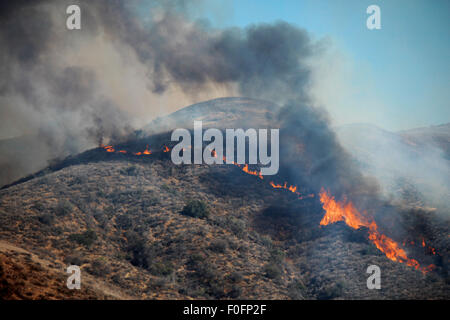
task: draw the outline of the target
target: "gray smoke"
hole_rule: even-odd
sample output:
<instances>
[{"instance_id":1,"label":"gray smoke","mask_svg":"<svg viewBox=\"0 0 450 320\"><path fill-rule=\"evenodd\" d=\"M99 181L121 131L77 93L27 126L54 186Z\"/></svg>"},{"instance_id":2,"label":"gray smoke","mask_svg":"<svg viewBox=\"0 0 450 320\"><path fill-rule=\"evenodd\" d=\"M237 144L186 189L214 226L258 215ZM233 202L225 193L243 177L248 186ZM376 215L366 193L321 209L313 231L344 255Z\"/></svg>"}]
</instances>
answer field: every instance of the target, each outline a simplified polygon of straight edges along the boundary
<instances>
[{"instance_id":1,"label":"gray smoke","mask_svg":"<svg viewBox=\"0 0 450 320\"><path fill-rule=\"evenodd\" d=\"M281 132L281 158L285 168L283 172L296 183L307 183L317 192L322 186L337 195L374 195L377 188L352 167L350 158L338 143L331 129L325 111L312 107L308 95L311 71L308 61L323 49L319 43L312 40L306 31L285 22L249 26L245 29L235 28L220 30L213 29L207 23L189 20L187 13L192 4L184 1L154 1L149 3L155 13L146 20L138 17L142 2L106 1L19 1L2 5L2 19L0 23L1 62L2 122L15 121L26 127L33 127L43 142L58 154L73 153L84 149L104 139L118 138L130 131L130 118L131 105L125 110L116 96L104 88L109 74L94 65L77 60L76 50L85 55L89 45L100 39L117 52L127 69L136 65L145 67L146 85L151 92L159 95L175 90L194 96L207 91L213 86L244 96L274 101L281 106L280 120ZM82 30L75 32L65 30L65 9L67 4L80 4L82 12ZM85 60L105 52L91 52ZM110 68L120 68L112 64Z\"/></svg>"},{"instance_id":2,"label":"gray smoke","mask_svg":"<svg viewBox=\"0 0 450 320\"><path fill-rule=\"evenodd\" d=\"M119 108L115 101L104 95L99 91L101 80L93 70L77 61L67 61L68 53L78 50L80 41L91 42L98 29L88 36L68 32L65 27L66 10L67 4L62 1L3 1L0 6L0 91L0 133L3 138L17 137L17 139L0 141L0 165L1 169L0 184L2 185L45 166L49 160L78 152L96 145L104 139L119 137L131 131L128 114ZM93 20L86 14L86 21ZM11 141L18 141L16 145L11 145Z\"/></svg>"},{"instance_id":3,"label":"gray smoke","mask_svg":"<svg viewBox=\"0 0 450 320\"><path fill-rule=\"evenodd\" d=\"M352 160L345 150L341 147L329 125L327 113L322 109L312 107L308 92L310 84L311 72L308 61L322 50L320 43L314 42L306 31L284 22L256 25L243 29L234 28L218 32L200 24L191 24L175 12L167 11L152 24L151 28L127 40L137 53L152 75L151 82L152 89L156 92L162 92L174 84L181 86L185 91L194 92L201 90L210 82L226 85L234 84L238 88L240 95L273 101L282 106L280 114L281 138L281 160L284 168L283 173L290 178L293 183L304 183L317 192L323 187L339 197L346 195L360 202L372 201L377 196L378 188L374 181L364 177L352 165ZM302 153L298 152L297 145L302 145Z\"/></svg>"}]
</instances>

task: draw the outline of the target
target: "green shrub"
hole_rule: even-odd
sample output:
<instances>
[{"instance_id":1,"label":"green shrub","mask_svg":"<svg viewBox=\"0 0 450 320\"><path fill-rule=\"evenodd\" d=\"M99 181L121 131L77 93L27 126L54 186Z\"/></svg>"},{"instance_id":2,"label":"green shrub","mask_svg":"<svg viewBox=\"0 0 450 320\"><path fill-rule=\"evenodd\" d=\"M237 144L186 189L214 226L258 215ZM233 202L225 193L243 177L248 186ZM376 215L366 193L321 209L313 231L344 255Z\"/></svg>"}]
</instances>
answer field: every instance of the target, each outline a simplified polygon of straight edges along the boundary
<instances>
[{"instance_id":1,"label":"green shrub","mask_svg":"<svg viewBox=\"0 0 450 320\"><path fill-rule=\"evenodd\" d=\"M219 253L225 253L226 250L228 246L228 243L224 240L219 239L214 241L209 245L209 249L214 252Z\"/></svg>"},{"instance_id":2,"label":"green shrub","mask_svg":"<svg viewBox=\"0 0 450 320\"><path fill-rule=\"evenodd\" d=\"M104 226L108 220L107 218L101 210L94 210L93 215L94 219L98 221L101 226Z\"/></svg>"},{"instance_id":3,"label":"green shrub","mask_svg":"<svg viewBox=\"0 0 450 320\"><path fill-rule=\"evenodd\" d=\"M208 281L206 285L207 286L206 291L209 295L216 299L220 299L225 297L226 296L225 291L225 286L224 282L220 279L215 279Z\"/></svg>"},{"instance_id":4,"label":"green shrub","mask_svg":"<svg viewBox=\"0 0 450 320\"><path fill-rule=\"evenodd\" d=\"M90 230L88 230L83 233L79 234L73 234L69 235L69 240L77 243L84 246L89 247L97 240L97 236L94 231Z\"/></svg>"},{"instance_id":5,"label":"green shrub","mask_svg":"<svg viewBox=\"0 0 450 320\"><path fill-rule=\"evenodd\" d=\"M227 279L233 283L238 283L242 281L243 280L243 276L240 272L236 271L233 271L229 276L228 274Z\"/></svg>"},{"instance_id":6,"label":"green shrub","mask_svg":"<svg viewBox=\"0 0 450 320\"><path fill-rule=\"evenodd\" d=\"M107 275L110 271L110 269L108 266L105 262L105 260L100 258L101 259L96 259L92 261L91 261L90 265L87 269L88 272L93 275L98 276L103 276Z\"/></svg>"},{"instance_id":7,"label":"green shrub","mask_svg":"<svg viewBox=\"0 0 450 320\"><path fill-rule=\"evenodd\" d=\"M36 210L40 212L41 212L45 210L45 206L40 202L39 201L35 202L33 206L31 208Z\"/></svg>"},{"instance_id":8,"label":"green shrub","mask_svg":"<svg viewBox=\"0 0 450 320\"><path fill-rule=\"evenodd\" d=\"M54 216L50 214L44 214L38 217L39 222L43 223L44 224L48 225L52 224L54 220Z\"/></svg>"},{"instance_id":9,"label":"green shrub","mask_svg":"<svg viewBox=\"0 0 450 320\"><path fill-rule=\"evenodd\" d=\"M328 285L321 289L318 295L318 299L325 300L331 299L342 296L344 289L345 286L343 282L339 281L337 283Z\"/></svg>"},{"instance_id":10,"label":"green shrub","mask_svg":"<svg viewBox=\"0 0 450 320\"><path fill-rule=\"evenodd\" d=\"M315 227L308 229L302 229L297 233L296 237L295 237L298 242L311 241L319 238L323 236L324 234L324 229L316 226Z\"/></svg>"},{"instance_id":11,"label":"green shrub","mask_svg":"<svg viewBox=\"0 0 450 320\"><path fill-rule=\"evenodd\" d=\"M64 260L64 262L71 265L75 265L80 266L84 264L85 262L85 258L79 254L77 254L75 253L65 257Z\"/></svg>"},{"instance_id":12,"label":"green shrub","mask_svg":"<svg viewBox=\"0 0 450 320\"><path fill-rule=\"evenodd\" d=\"M364 248L360 250L360 253L363 255L380 255L380 252L375 245L371 244L366 245Z\"/></svg>"},{"instance_id":13,"label":"green shrub","mask_svg":"<svg viewBox=\"0 0 450 320\"><path fill-rule=\"evenodd\" d=\"M186 265L191 270L195 270L199 264L201 264L205 259L205 257L201 254L197 253L193 253L189 258Z\"/></svg>"},{"instance_id":14,"label":"green shrub","mask_svg":"<svg viewBox=\"0 0 450 320\"><path fill-rule=\"evenodd\" d=\"M276 279L280 277L282 273L282 272L281 268L277 265L273 263L269 263L264 266L263 271L265 276L271 279Z\"/></svg>"},{"instance_id":15,"label":"green shrub","mask_svg":"<svg viewBox=\"0 0 450 320\"><path fill-rule=\"evenodd\" d=\"M156 279L151 281L149 284L150 291L160 290L166 288L169 284L169 283L167 279L168 278L160 277Z\"/></svg>"},{"instance_id":16,"label":"green shrub","mask_svg":"<svg viewBox=\"0 0 450 320\"><path fill-rule=\"evenodd\" d=\"M126 249L129 254L128 260L135 266L144 268L148 268L147 250L148 250L145 239L141 236L131 231L132 232L127 232L126 236L128 244Z\"/></svg>"},{"instance_id":17,"label":"green shrub","mask_svg":"<svg viewBox=\"0 0 450 320\"><path fill-rule=\"evenodd\" d=\"M232 219L231 229L234 234L240 238L242 238L246 233L246 225L244 221L237 219Z\"/></svg>"},{"instance_id":18,"label":"green shrub","mask_svg":"<svg viewBox=\"0 0 450 320\"><path fill-rule=\"evenodd\" d=\"M239 298L242 292L242 291L241 287L237 286L238 285L233 285L227 295L229 298L234 299L235 299Z\"/></svg>"},{"instance_id":19,"label":"green shrub","mask_svg":"<svg viewBox=\"0 0 450 320\"><path fill-rule=\"evenodd\" d=\"M116 223L118 227L124 230L125 230L129 229L132 225L132 220L126 215L120 215L116 217Z\"/></svg>"},{"instance_id":20,"label":"green shrub","mask_svg":"<svg viewBox=\"0 0 450 320\"><path fill-rule=\"evenodd\" d=\"M272 249L270 252L270 254L269 261L275 264L279 264L283 261L285 257L285 253L279 249Z\"/></svg>"},{"instance_id":21,"label":"green shrub","mask_svg":"<svg viewBox=\"0 0 450 320\"><path fill-rule=\"evenodd\" d=\"M191 200L186 204L181 212L181 214L186 215L191 217L202 218L207 218L209 215L209 211L206 205L203 201L197 200Z\"/></svg>"},{"instance_id":22,"label":"green shrub","mask_svg":"<svg viewBox=\"0 0 450 320\"><path fill-rule=\"evenodd\" d=\"M171 263L165 262L167 263L159 262L155 262L150 265L148 269L149 270L151 274L158 276L166 276L170 274L174 271L173 265Z\"/></svg>"},{"instance_id":23,"label":"green shrub","mask_svg":"<svg viewBox=\"0 0 450 320\"><path fill-rule=\"evenodd\" d=\"M166 184L163 184L160 188L162 189L160 190L166 191L168 193L173 194L171 195L176 195L177 194L176 190L172 187Z\"/></svg>"},{"instance_id":24,"label":"green shrub","mask_svg":"<svg viewBox=\"0 0 450 320\"><path fill-rule=\"evenodd\" d=\"M134 176L138 175L138 168L135 166L133 165L121 170L120 171L121 174L130 176Z\"/></svg>"},{"instance_id":25,"label":"green shrub","mask_svg":"<svg viewBox=\"0 0 450 320\"><path fill-rule=\"evenodd\" d=\"M114 214L115 212L115 210L113 206L106 206L104 209L104 213L108 216L110 216Z\"/></svg>"},{"instance_id":26,"label":"green shrub","mask_svg":"<svg viewBox=\"0 0 450 320\"><path fill-rule=\"evenodd\" d=\"M73 209L73 206L69 201L65 200L61 200L63 201L59 201L59 202L55 209L55 214L58 216L65 216L70 213L71 213Z\"/></svg>"},{"instance_id":27,"label":"green shrub","mask_svg":"<svg viewBox=\"0 0 450 320\"><path fill-rule=\"evenodd\" d=\"M288 287L288 295L291 299L296 300L304 299L304 296L306 292L306 286L299 280L295 280L295 281L289 284Z\"/></svg>"},{"instance_id":28,"label":"green shrub","mask_svg":"<svg viewBox=\"0 0 450 320\"><path fill-rule=\"evenodd\" d=\"M152 196L154 197L146 198L142 199L141 206L142 210L144 210L148 207L152 206L156 206L156 205L160 204L160 200L156 197Z\"/></svg>"},{"instance_id":29,"label":"green shrub","mask_svg":"<svg viewBox=\"0 0 450 320\"><path fill-rule=\"evenodd\" d=\"M259 237L259 239L262 245L268 248L271 248L273 246L273 242L271 237L267 235L263 235Z\"/></svg>"}]
</instances>

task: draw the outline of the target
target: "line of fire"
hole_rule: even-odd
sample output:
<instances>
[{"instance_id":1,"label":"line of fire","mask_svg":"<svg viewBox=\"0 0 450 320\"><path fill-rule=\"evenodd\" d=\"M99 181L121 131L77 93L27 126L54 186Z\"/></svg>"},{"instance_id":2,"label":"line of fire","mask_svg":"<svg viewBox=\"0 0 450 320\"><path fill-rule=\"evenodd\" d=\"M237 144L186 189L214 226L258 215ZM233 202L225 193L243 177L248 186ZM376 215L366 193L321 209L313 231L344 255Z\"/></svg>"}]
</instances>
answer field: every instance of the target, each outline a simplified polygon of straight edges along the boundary
<instances>
[{"instance_id":1,"label":"line of fire","mask_svg":"<svg viewBox=\"0 0 450 320\"><path fill-rule=\"evenodd\" d=\"M433 263L426 266L421 265L416 259L409 258L404 248L407 244L405 240L402 245L397 242L380 231L376 221L372 218L364 211L359 211L349 199L336 200L327 190L322 188L318 195L313 193L305 194L300 193L297 185L290 184L286 181L280 183L271 180L267 183L274 189L281 189L294 194L298 196L298 200L317 197L319 198L325 213L320 223L321 226L326 226L341 221L351 228L356 229L363 227L368 229L368 237L381 252L389 259L396 262L405 264L420 271L425 274L431 271L436 267ZM147 144L144 150L135 152L124 150L120 150L110 145L102 145L98 146L103 149L108 153L125 154L136 156L150 156L155 152L169 153L171 150L166 144L156 150L152 150ZM239 164L233 161L233 164L245 173L256 177L262 180L267 180L258 169L250 169L248 164ZM420 241L423 248L435 255L437 254L436 249L426 245L423 237ZM210 150L211 156L217 157L216 150ZM409 243L414 246L415 242L411 240ZM227 157L223 156L224 164Z\"/></svg>"}]
</instances>

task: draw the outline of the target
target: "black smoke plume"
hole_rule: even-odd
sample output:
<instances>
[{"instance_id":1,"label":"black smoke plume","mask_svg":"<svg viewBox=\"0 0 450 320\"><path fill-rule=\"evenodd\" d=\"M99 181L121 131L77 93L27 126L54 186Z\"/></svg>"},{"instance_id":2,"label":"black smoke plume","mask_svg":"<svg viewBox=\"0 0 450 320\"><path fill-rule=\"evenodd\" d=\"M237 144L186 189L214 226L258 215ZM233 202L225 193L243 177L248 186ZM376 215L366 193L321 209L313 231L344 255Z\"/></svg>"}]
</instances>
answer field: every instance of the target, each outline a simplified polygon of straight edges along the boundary
<instances>
[{"instance_id":1,"label":"black smoke plume","mask_svg":"<svg viewBox=\"0 0 450 320\"><path fill-rule=\"evenodd\" d=\"M338 195L372 195L376 193L376 185L364 178L352 165L350 158L336 140L324 110L313 108L308 93L311 71L309 61L323 49L320 42L313 41L305 30L284 22L218 30L201 21L190 21L187 8L199 2L171 1L74 1L10 1L1 5L0 42L3 49L0 54L2 76L0 82L2 122L16 122L25 127L31 125L48 148L56 151L44 157L77 152L102 140L120 137L130 131L129 113L118 105L114 98L100 89L105 79L102 74L91 69L80 61L66 60L63 56L72 50L84 48L78 44L95 41L100 37L126 59L131 51L137 62L146 68L146 84L153 93L160 94L175 88L190 95L197 95L213 86L220 86L244 96L272 101L280 106L279 122L281 129L281 158L284 174L293 179L292 183L308 183L316 192L323 187ZM82 11L82 30L75 32L65 30L65 8L70 4L79 4ZM154 13L145 20L139 17L143 4L150 4ZM96 55L102 52L91 52Z\"/></svg>"}]
</instances>

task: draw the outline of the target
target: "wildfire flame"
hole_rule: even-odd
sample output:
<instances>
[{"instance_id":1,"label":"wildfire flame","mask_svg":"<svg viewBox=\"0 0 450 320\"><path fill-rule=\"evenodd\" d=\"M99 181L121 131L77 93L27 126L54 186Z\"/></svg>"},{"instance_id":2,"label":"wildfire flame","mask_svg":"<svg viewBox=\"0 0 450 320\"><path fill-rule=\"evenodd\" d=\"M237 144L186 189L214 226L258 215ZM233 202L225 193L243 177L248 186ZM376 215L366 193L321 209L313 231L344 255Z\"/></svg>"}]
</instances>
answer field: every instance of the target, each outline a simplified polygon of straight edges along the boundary
<instances>
[{"instance_id":1,"label":"wildfire flame","mask_svg":"<svg viewBox=\"0 0 450 320\"><path fill-rule=\"evenodd\" d=\"M417 260L409 258L404 249L401 248L398 243L380 232L375 221L367 216L366 212L359 212L350 200L345 199L338 201L326 191L322 189L319 195L323 208L326 212L319 225L327 225L341 221L345 222L348 226L354 229L365 227L369 229L369 238L381 252L383 252L390 260L406 264L425 273L433 270L436 266L432 264L426 267L421 267ZM270 181L270 187L277 189L282 189L287 190L299 196L299 200L316 196L312 194L304 196L298 191L298 187L294 185L288 185L288 183L280 184ZM260 179L264 179L260 171L249 169L248 163L243 166L233 161L233 164L240 168L245 173L259 177ZM101 144L100 147L110 153L119 153L126 154L127 150L120 150L116 151L112 145L105 146ZM151 155L152 152L147 144L145 151L132 153L137 156L146 155ZM435 256L436 251L433 247L428 247L429 251ZM171 149L164 145L162 151L166 153ZM427 247L424 238L422 238L422 247ZM216 150L211 151L212 156L217 157ZM226 162L225 155L222 160ZM413 246L414 241L410 241ZM404 241L403 246L406 246Z\"/></svg>"},{"instance_id":2,"label":"wildfire flame","mask_svg":"<svg viewBox=\"0 0 450 320\"><path fill-rule=\"evenodd\" d=\"M422 247L427 248L429 252L430 252L434 255L436 255L436 249L432 247L426 245L425 240L422 236Z\"/></svg>"},{"instance_id":3,"label":"wildfire flame","mask_svg":"<svg viewBox=\"0 0 450 320\"><path fill-rule=\"evenodd\" d=\"M314 194L311 194L304 196L298 191L298 187L294 185L288 185L287 182L284 182L284 184L277 184L272 181L271 180L270 184L273 188L278 189L284 189L289 191L299 196L299 199L311 198L314 197Z\"/></svg>"},{"instance_id":4,"label":"wildfire flame","mask_svg":"<svg viewBox=\"0 0 450 320\"><path fill-rule=\"evenodd\" d=\"M310 194L303 197L299 191L298 193L298 187L294 185L289 185L285 181L283 185L279 184L275 184L272 180L270 184L273 188L280 189L284 189L289 191L299 196L299 199L310 198L314 197L314 194ZM237 162L233 162L234 165L238 167L244 172L250 175L254 175L263 180L264 178L260 171L256 170L250 170L248 164L242 165L238 164ZM120 150L116 151L111 145L105 146L100 143L100 147L104 149L110 153L118 152L117 153L127 154L127 150ZM132 154L136 156L151 155L152 152L147 144L145 151L139 152L133 152ZM164 145L161 150L165 153L170 152L170 148ZM215 150L211 150L211 155L217 159L217 153ZM226 162L226 158L227 157L223 156L223 161ZM184 147L182 151L185 151Z\"/></svg>"},{"instance_id":5,"label":"wildfire flame","mask_svg":"<svg viewBox=\"0 0 450 320\"><path fill-rule=\"evenodd\" d=\"M320 222L320 225L326 225L340 221L344 221L349 226L354 229L358 229L361 227L367 227L369 230L369 238L379 250L383 252L390 260L406 264L425 273L435 268L434 264L427 267L421 267L417 260L408 258L406 252L401 248L397 242L383 234L379 231L376 222L372 219L366 216L365 212L363 213L359 212L355 207L352 202L345 200L337 202L329 193L322 189L320 193L320 200L326 213Z\"/></svg>"},{"instance_id":6,"label":"wildfire flame","mask_svg":"<svg viewBox=\"0 0 450 320\"><path fill-rule=\"evenodd\" d=\"M129 151L123 150L117 150L112 146L111 145L105 146L101 144L100 143L100 148L106 149L104 150L107 152L112 153L116 153L127 154L128 152ZM133 152L132 154L137 156L146 155L151 155L152 153L148 145L147 145L145 150L141 152ZM166 147L167 146L163 146L168 149L163 149L164 152L167 152L171 150Z\"/></svg>"},{"instance_id":7,"label":"wildfire flame","mask_svg":"<svg viewBox=\"0 0 450 320\"><path fill-rule=\"evenodd\" d=\"M147 155L151 155L152 154L151 150L150 150L148 145L147 144L145 151L144 149L143 154Z\"/></svg>"},{"instance_id":8,"label":"wildfire flame","mask_svg":"<svg viewBox=\"0 0 450 320\"><path fill-rule=\"evenodd\" d=\"M115 152L115 148L114 150L113 146L109 145L107 146L102 147L106 150L106 151L111 153Z\"/></svg>"},{"instance_id":9,"label":"wildfire flame","mask_svg":"<svg viewBox=\"0 0 450 320\"><path fill-rule=\"evenodd\" d=\"M263 177L260 171L254 170L256 171L253 171L249 169L248 168L248 164L244 164L246 165L242 168L242 172L243 171L248 174L257 176L261 179L263 179Z\"/></svg>"}]
</instances>

